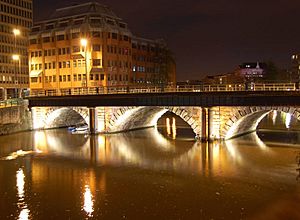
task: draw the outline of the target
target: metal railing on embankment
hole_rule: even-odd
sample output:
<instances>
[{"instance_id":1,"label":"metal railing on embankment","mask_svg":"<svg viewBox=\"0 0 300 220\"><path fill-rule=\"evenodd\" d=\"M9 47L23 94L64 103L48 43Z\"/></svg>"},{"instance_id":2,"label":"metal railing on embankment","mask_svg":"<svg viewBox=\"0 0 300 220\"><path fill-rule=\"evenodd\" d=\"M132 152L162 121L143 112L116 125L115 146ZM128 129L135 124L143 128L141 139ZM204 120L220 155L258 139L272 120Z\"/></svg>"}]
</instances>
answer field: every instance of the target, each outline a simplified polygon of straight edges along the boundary
<instances>
[{"instance_id":1,"label":"metal railing on embankment","mask_svg":"<svg viewBox=\"0 0 300 220\"><path fill-rule=\"evenodd\" d=\"M109 94L119 94L152 93L165 93L188 92L223 92L252 91L297 91L300 89L296 83L252 83L250 84L228 84L206 85L185 86L169 87L138 87L124 86L96 87L80 88L60 89L52 90L32 89L30 93L30 97L43 96L59 96L82 95L86 95Z\"/></svg>"},{"instance_id":2,"label":"metal railing on embankment","mask_svg":"<svg viewBox=\"0 0 300 220\"><path fill-rule=\"evenodd\" d=\"M0 102L0 108L4 108L16 106L20 106L23 105L28 104L28 100L25 100L21 98L16 98L18 99L9 99L1 101Z\"/></svg>"}]
</instances>

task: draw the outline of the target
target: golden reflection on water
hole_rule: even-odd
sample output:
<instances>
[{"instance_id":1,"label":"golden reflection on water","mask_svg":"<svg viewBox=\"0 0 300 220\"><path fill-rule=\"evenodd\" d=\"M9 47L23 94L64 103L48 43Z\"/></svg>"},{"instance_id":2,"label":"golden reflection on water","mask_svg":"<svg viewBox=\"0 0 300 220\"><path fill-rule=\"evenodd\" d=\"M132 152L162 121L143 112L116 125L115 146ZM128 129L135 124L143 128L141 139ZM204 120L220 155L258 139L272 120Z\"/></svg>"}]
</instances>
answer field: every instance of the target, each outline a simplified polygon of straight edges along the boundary
<instances>
[{"instance_id":1,"label":"golden reflection on water","mask_svg":"<svg viewBox=\"0 0 300 220\"><path fill-rule=\"evenodd\" d=\"M173 116L172 121L172 125L171 122L170 118L166 118L166 131L168 136L173 136L171 137L175 140L177 136L177 129L176 124L176 120Z\"/></svg>"},{"instance_id":2,"label":"golden reflection on water","mask_svg":"<svg viewBox=\"0 0 300 220\"><path fill-rule=\"evenodd\" d=\"M35 138L41 139L34 142L38 145L34 149L41 149L45 152L54 153L57 155L75 159L85 160L95 164L114 166L134 166L142 168L158 170L175 170L179 172L191 172L207 176L233 176L237 171L237 166L251 166L244 160L250 156L245 156L245 150L250 149L249 147L245 148L240 148L241 144L247 146L251 143L256 148L250 151L252 156L254 151L272 153L272 148L268 147L255 133L248 135L248 140L238 139L229 140L224 143L217 142L209 143L200 143L192 141L185 141L175 140L165 137L156 129L148 129L146 130L124 134L108 135L101 135L85 137L84 135L71 135L66 137L66 131L47 131L47 140L53 140L45 142L44 135L35 135ZM175 128L177 123L172 122ZM58 132L64 132L62 135ZM77 146L72 145L77 144Z\"/></svg>"},{"instance_id":3,"label":"golden reflection on water","mask_svg":"<svg viewBox=\"0 0 300 220\"><path fill-rule=\"evenodd\" d=\"M285 124L285 125L288 130L291 126L292 115L290 113L286 113Z\"/></svg>"},{"instance_id":4,"label":"golden reflection on water","mask_svg":"<svg viewBox=\"0 0 300 220\"><path fill-rule=\"evenodd\" d=\"M171 135L171 130L170 119L168 118L166 118L166 126L167 134L170 135Z\"/></svg>"},{"instance_id":5,"label":"golden reflection on water","mask_svg":"<svg viewBox=\"0 0 300 220\"><path fill-rule=\"evenodd\" d=\"M27 205L24 200L25 200L25 189L24 191L25 183L25 177L23 169L20 168L17 172L16 175L16 183L19 200L18 198L18 207L21 209L18 220L28 220L29 218L30 211L27 207Z\"/></svg>"},{"instance_id":6,"label":"golden reflection on water","mask_svg":"<svg viewBox=\"0 0 300 220\"><path fill-rule=\"evenodd\" d=\"M89 217L93 217L94 207L93 196L91 192L90 187L89 185L85 185L84 200L83 210L85 211L88 216Z\"/></svg>"}]
</instances>

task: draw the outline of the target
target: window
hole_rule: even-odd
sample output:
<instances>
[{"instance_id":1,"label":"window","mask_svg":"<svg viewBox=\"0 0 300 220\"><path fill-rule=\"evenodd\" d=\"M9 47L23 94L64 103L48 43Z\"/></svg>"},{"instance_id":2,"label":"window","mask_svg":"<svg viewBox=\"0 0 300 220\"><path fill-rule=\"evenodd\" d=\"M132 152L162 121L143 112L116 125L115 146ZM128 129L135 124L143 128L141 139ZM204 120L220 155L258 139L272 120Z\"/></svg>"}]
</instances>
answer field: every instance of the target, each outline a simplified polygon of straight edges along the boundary
<instances>
[{"instance_id":1,"label":"window","mask_svg":"<svg viewBox=\"0 0 300 220\"><path fill-rule=\"evenodd\" d=\"M119 27L124 28L126 28L126 24L122 23L119 23Z\"/></svg>"},{"instance_id":2,"label":"window","mask_svg":"<svg viewBox=\"0 0 300 220\"><path fill-rule=\"evenodd\" d=\"M123 38L124 41L128 41L129 40L128 36L124 35Z\"/></svg>"},{"instance_id":3,"label":"window","mask_svg":"<svg viewBox=\"0 0 300 220\"><path fill-rule=\"evenodd\" d=\"M37 39L30 39L30 45L37 44Z\"/></svg>"},{"instance_id":4,"label":"window","mask_svg":"<svg viewBox=\"0 0 300 220\"><path fill-rule=\"evenodd\" d=\"M100 38L101 36L101 32L92 32L92 36L95 38Z\"/></svg>"},{"instance_id":5,"label":"window","mask_svg":"<svg viewBox=\"0 0 300 220\"><path fill-rule=\"evenodd\" d=\"M118 39L118 34L116 33L112 33L112 39Z\"/></svg>"},{"instance_id":6,"label":"window","mask_svg":"<svg viewBox=\"0 0 300 220\"><path fill-rule=\"evenodd\" d=\"M31 83L37 83L38 79L37 77L31 77Z\"/></svg>"},{"instance_id":7,"label":"window","mask_svg":"<svg viewBox=\"0 0 300 220\"><path fill-rule=\"evenodd\" d=\"M93 66L101 66L101 59L93 59Z\"/></svg>"},{"instance_id":8,"label":"window","mask_svg":"<svg viewBox=\"0 0 300 220\"><path fill-rule=\"evenodd\" d=\"M102 78L100 78L102 82L104 79L104 74L102 74L99 76Z\"/></svg>"},{"instance_id":9,"label":"window","mask_svg":"<svg viewBox=\"0 0 300 220\"><path fill-rule=\"evenodd\" d=\"M50 42L50 37L44 37L43 39L43 43L47 43Z\"/></svg>"},{"instance_id":10,"label":"window","mask_svg":"<svg viewBox=\"0 0 300 220\"><path fill-rule=\"evenodd\" d=\"M46 25L45 29L48 30L55 28L54 27L54 25Z\"/></svg>"},{"instance_id":11,"label":"window","mask_svg":"<svg viewBox=\"0 0 300 220\"><path fill-rule=\"evenodd\" d=\"M72 39L76 39L80 37L80 33L72 33Z\"/></svg>"},{"instance_id":12,"label":"window","mask_svg":"<svg viewBox=\"0 0 300 220\"><path fill-rule=\"evenodd\" d=\"M80 52L80 47L78 46L73 46L72 51L73 49L73 53Z\"/></svg>"},{"instance_id":13,"label":"window","mask_svg":"<svg viewBox=\"0 0 300 220\"><path fill-rule=\"evenodd\" d=\"M65 36L63 35L58 35L57 37L56 35L56 40L59 41L61 41L65 39Z\"/></svg>"},{"instance_id":14,"label":"window","mask_svg":"<svg viewBox=\"0 0 300 220\"><path fill-rule=\"evenodd\" d=\"M93 47L93 51L101 51L101 45L97 44L93 44L92 49Z\"/></svg>"}]
</instances>

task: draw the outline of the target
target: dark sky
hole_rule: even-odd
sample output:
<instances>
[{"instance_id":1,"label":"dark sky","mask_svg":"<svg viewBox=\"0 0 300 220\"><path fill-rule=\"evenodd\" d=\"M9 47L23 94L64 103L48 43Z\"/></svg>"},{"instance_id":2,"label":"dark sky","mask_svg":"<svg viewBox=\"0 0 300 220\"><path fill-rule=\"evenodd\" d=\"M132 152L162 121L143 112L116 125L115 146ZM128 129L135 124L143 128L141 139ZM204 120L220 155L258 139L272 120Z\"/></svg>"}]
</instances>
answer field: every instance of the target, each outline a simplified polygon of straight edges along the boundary
<instances>
[{"instance_id":1,"label":"dark sky","mask_svg":"<svg viewBox=\"0 0 300 220\"><path fill-rule=\"evenodd\" d=\"M200 79L209 74L225 73L234 70L240 63L272 60L279 66L283 68L289 67L290 58L293 53L300 51L300 0L295 0L98 0L98 2L110 6L114 12L128 23L131 31L138 36L148 38L164 38L175 55L177 66L177 80ZM76 3L88 2L86 0L34 0L34 7L35 19L41 19L58 7L70 5Z\"/></svg>"}]
</instances>

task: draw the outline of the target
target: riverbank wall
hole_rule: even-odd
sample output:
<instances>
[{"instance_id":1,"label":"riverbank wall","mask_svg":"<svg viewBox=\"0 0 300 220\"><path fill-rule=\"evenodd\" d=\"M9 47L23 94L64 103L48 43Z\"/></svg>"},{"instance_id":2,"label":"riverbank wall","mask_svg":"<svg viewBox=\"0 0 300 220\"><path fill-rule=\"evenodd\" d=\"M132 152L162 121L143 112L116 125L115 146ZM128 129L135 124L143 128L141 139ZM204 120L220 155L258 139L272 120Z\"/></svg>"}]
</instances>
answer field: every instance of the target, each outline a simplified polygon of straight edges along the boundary
<instances>
[{"instance_id":1,"label":"riverbank wall","mask_svg":"<svg viewBox=\"0 0 300 220\"><path fill-rule=\"evenodd\" d=\"M32 121L31 114L28 108L28 104L22 104L24 105L20 105L7 107L0 108L0 135L6 135L24 131L27 131L32 129Z\"/></svg>"}]
</instances>

